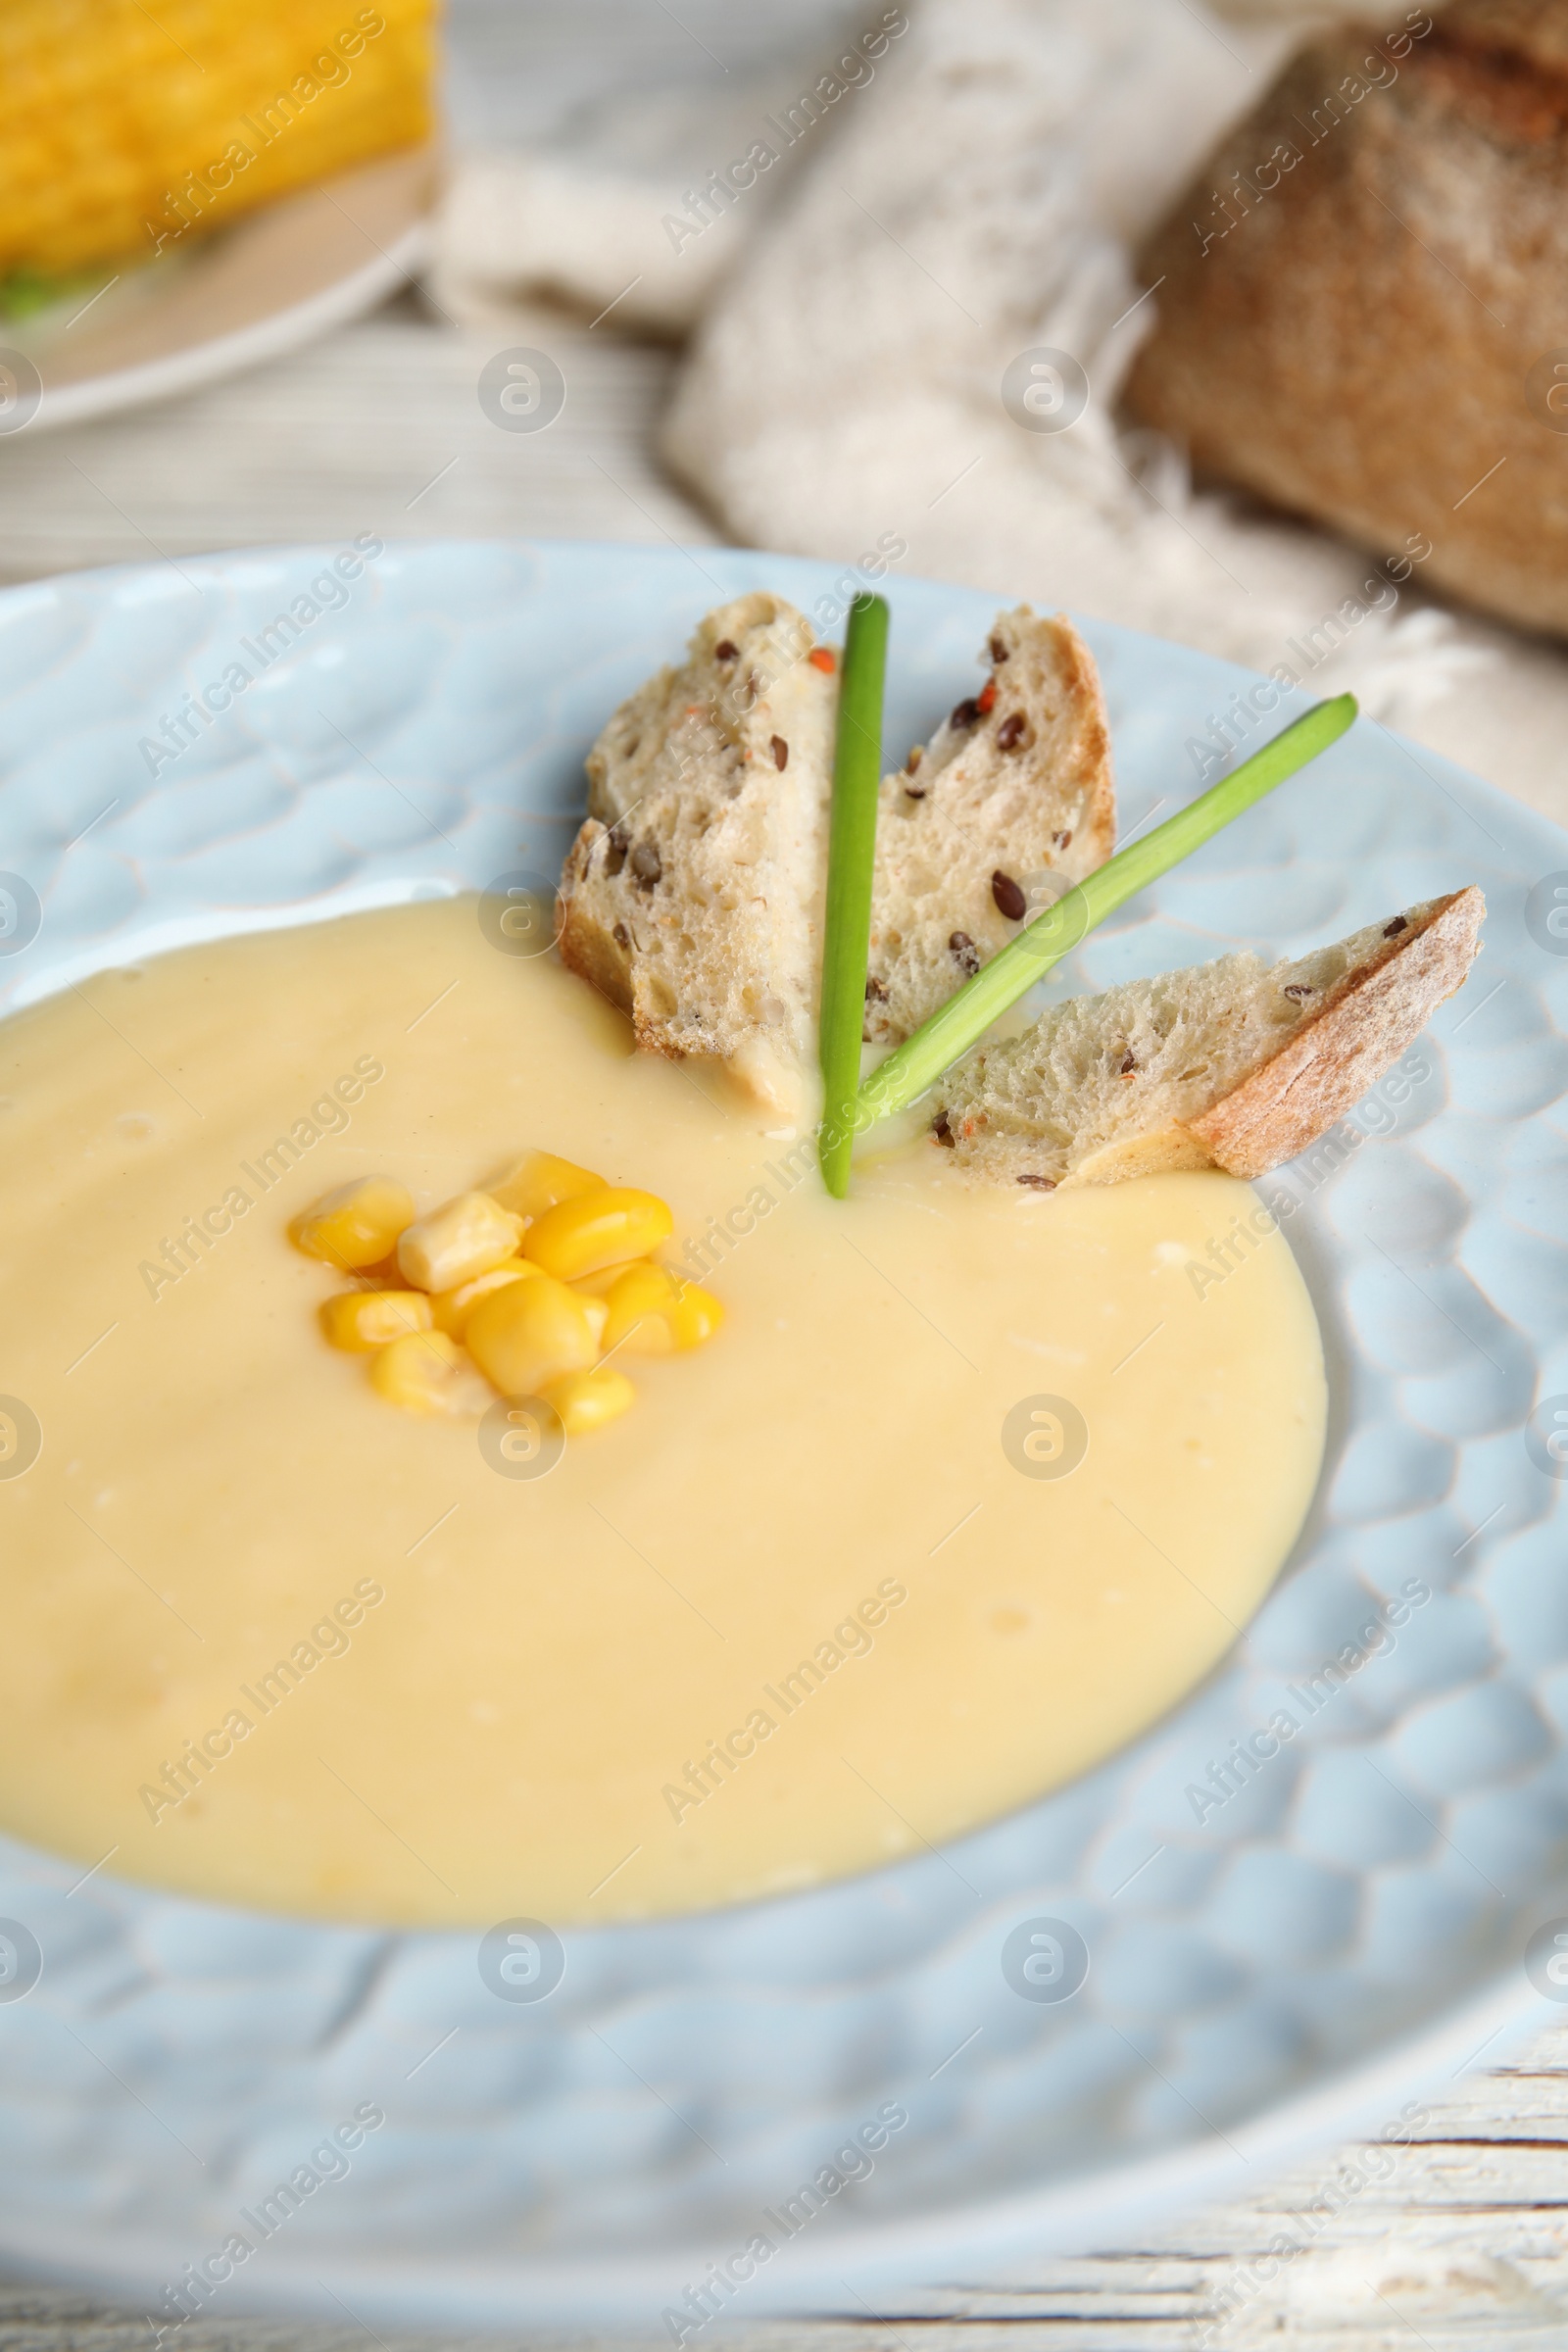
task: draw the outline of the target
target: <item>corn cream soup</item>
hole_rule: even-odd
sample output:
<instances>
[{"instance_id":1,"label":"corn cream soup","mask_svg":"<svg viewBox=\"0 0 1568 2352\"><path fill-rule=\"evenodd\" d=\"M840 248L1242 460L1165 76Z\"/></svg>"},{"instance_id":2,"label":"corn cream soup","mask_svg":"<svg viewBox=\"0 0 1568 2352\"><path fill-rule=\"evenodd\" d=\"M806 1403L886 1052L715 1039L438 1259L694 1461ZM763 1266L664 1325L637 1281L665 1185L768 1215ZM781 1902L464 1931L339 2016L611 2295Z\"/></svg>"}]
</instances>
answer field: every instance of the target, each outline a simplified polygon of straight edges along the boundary
<instances>
[{"instance_id":1,"label":"corn cream soup","mask_svg":"<svg viewBox=\"0 0 1568 2352\"><path fill-rule=\"evenodd\" d=\"M200 946L91 979L0 1024L0 1827L68 1858L192 1894L320 1917L388 1923L612 1922L799 1889L939 1844L1085 1771L1170 1709L1232 1644L1291 1548L1320 1467L1326 1398L1319 1336L1302 1278L1277 1233L1202 1283L1190 1270L1257 1206L1248 1186L1219 1174L1179 1174L1054 1196L964 1187L928 1144L890 1153L828 1200L806 1144L768 1135L700 1068L633 1054L622 1019L553 961L498 954L462 898ZM342 1280L290 1244L288 1225L335 1185L391 1173L424 1213L538 1145L669 1201L676 1229L665 1250L722 1298L723 1328L692 1355L627 1360L637 1406L546 1469L481 1424L389 1411L358 1357L327 1346L317 1313Z\"/></svg>"}]
</instances>

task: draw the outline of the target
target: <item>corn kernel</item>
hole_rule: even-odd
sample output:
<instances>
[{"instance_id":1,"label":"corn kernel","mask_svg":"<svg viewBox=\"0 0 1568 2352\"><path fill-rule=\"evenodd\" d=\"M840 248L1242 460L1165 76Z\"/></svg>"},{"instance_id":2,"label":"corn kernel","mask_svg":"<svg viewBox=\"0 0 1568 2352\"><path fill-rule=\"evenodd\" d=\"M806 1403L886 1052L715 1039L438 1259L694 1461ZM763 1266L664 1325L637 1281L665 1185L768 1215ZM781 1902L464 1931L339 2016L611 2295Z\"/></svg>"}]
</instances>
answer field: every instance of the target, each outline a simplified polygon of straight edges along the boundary
<instances>
[{"instance_id":1,"label":"corn kernel","mask_svg":"<svg viewBox=\"0 0 1568 2352\"><path fill-rule=\"evenodd\" d=\"M589 1194L563 1201L545 1211L527 1231L521 1253L564 1283L590 1275L617 1262L643 1257L671 1234L673 1222L669 1207L656 1196L632 1188L602 1187Z\"/></svg>"},{"instance_id":2,"label":"corn kernel","mask_svg":"<svg viewBox=\"0 0 1568 2352\"><path fill-rule=\"evenodd\" d=\"M405 1280L425 1292L440 1293L459 1288L515 1254L522 1230L522 1217L502 1207L487 1194L475 1192L462 1195L409 1226L398 1242L398 1261Z\"/></svg>"},{"instance_id":3,"label":"corn kernel","mask_svg":"<svg viewBox=\"0 0 1568 2352\"><path fill-rule=\"evenodd\" d=\"M406 1334L429 1331L432 1326L431 1302L419 1292L373 1290L339 1295L324 1301L319 1312L326 1338L334 1348L364 1353L388 1345Z\"/></svg>"},{"instance_id":4,"label":"corn kernel","mask_svg":"<svg viewBox=\"0 0 1568 2352\"><path fill-rule=\"evenodd\" d=\"M574 1293L579 1296L597 1348L602 1349L604 1332L609 1318L609 1307L606 1299Z\"/></svg>"},{"instance_id":5,"label":"corn kernel","mask_svg":"<svg viewBox=\"0 0 1568 2352\"><path fill-rule=\"evenodd\" d=\"M608 1295L608 1317L602 1341L603 1350L623 1349L633 1353L663 1354L674 1352L674 1338L666 1315L675 1298L677 1285L664 1268L649 1261L640 1261L623 1270Z\"/></svg>"},{"instance_id":6,"label":"corn kernel","mask_svg":"<svg viewBox=\"0 0 1568 2352\"><path fill-rule=\"evenodd\" d=\"M465 1351L450 1335L434 1331L405 1335L380 1349L370 1360L369 1380L383 1399L407 1411L433 1417L466 1417L481 1415L493 1400L491 1392Z\"/></svg>"},{"instance_id":7,"label":"corn kernel","mask_svg":"<svg viewBox=\"0 0 1568 2352\"><path fill-rule=\"evenodd\" d=\"M503 1206L532 1221L560 1202L605 1187L605 1179L574 1163L548 1152L535 1150L517 1162L499 1183L489 1188L490 1194Z\"/></svg>"},{"instance_id":8,"label":"corn kernel","mask_svg":"<svg viewBox=\"0 0 1568 2352\"><path fill-rule=\"evenodd\" d=\"M435 1327L461 1340L465 1334L467 1322L478 1305L495 1291L518 1280L540 1279L539 1270L526 1261L511 1257L499 1265L451 1290L435 1294L429 1300Z\"/></svg>"},{"instance_id":9,"label":"corn kernel","mask_svg":"<svg viewBox=\"0 0 1568 2352\"><path fill-rule=\"evenodd\" d=\"M507 1285L482 1301L466 1326L466 1341L480 1370L504 1396L536 1394L546 1383L567 1373L589 1369L599 1351L585 1302L562 1283L542 1274L537 1279Z\"/></svg>"},{"instance_id":10,"label":"corn kernel","mask_svg":"<svg viewBox=\"0 0 1568 2352\"><path fill-rule=\"evenodd\" d=\"M697 1285L688 1283L681 1287L677 1298L667 1313L675 1349L679 1352L688 1351L704 1344L717 1332L724 1320L724 1308L713 1295Z\"/></svg>"},{"instance_id":11,"label":"corn kernel","mask_svg":"<svg viewBox=\"0 0 1568 2352\"><path fill-rule=\"evenodd\" d=\"M376 1177L356 1180L327 1194L296 1221L292 1235L300 1250L348 1270L358 1270L385 1259L415 1217L415 1203L405 1188L389 1179Z\"/></svg>"},{"instance_id":12,"label":"corn kernel","mask_svg":"<svg viewBox=\"0 0 1568 2352\"><path fill-rule=\"evenodd\" d=\"M634 1401L635 1394L631 1381L612 1367L606 1366L569 1374L550 1383L542 1393L546 1401L555 1407L568 1438L582 1436L619 1417Z\"/></svg>"},{"instance_id":13,"label":"corn kernel","mask_svg":"<svg viewBox=\"0 0 1568 2352\"><path fill-rule=\"evenodd\" d=\"M676 1281L664 1268L651 1263L628 1267L609 1294L609 1315L602 1344L605 1354L621 1348L632 1353L662 1354L687 1351L703 1344L720 1327L724 1312L717 1298L698 1285Z\"/></svg>"}]
</instances>

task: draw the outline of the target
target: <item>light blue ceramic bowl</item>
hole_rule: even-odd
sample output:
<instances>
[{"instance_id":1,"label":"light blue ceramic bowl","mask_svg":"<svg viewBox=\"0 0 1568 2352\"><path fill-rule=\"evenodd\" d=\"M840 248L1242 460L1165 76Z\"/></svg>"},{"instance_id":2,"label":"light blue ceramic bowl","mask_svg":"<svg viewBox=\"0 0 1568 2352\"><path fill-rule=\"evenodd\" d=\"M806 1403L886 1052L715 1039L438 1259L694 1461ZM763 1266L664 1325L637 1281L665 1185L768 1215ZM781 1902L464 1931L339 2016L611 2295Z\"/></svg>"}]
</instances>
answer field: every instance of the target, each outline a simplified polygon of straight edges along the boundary
<instances>
[{"instance_id":1,"label":"light blue ceramic bowl","mask_svg":"<svg viewBox=\"0 0 1568 2352\"><path fill-rule=\"evenodd\" d=\"M1417 2076L1542 2008L1519 1963L1528 1935L1568 1901L1568 1590L1552 1399L1568 1400L1568 1190L1560 1099L1568 1076L1568 942L1552 928L1568 838L1434 756L1367 724L1096 935L1050 985L1055 996L1248 945L1294 953L1413 900L1477 880L1490 900L1484 961L1422 1044L1423 1078L1380 1092L1287 1187L1298 1204L1288 1225L1326 1333L1335 1407L1324 1481L1296 1556L1242 1645L1178 1714L1092 1777L942 1853L803 1897L682 1922L568 1935L566 1977L548 2002L514 2006L485 1988L472 1935L386 1935L283 1922L164 1897L0 1843L0 1911L37 1940L44 1972L25 1999L0 2000L0 2249L12 2262L109 2283L172 2318L164 2290L248 2232L257 2249L203 2299L214 2320L257 2302L451 2323L598 2316L654 2328L708 2273L728 2263L725 2308L842 2307L1045 2246L1124 2241L1156 2201L1234 2188L1301 2135L1393 2122ZM843 600L830 567L751 553L429 543L380 552L345 586L328 550L267 552L66 578L0 594L0 868L17 877L0 1002L14 1006L92 969L191 938L478 884L519 863L554 868L581 799L582 755L614 701L677 649L704 609L754 584ZM1110 703L1124 829L1200 788L1189 744L1251 678L1177 647L1087 622ZM972 685L994 604L978 593L897 579L890 745L901 751ZM1093 1957L1087 1984L1063 2003L1020 1998L1001 1965L1008 1934L1042 1916L1075 1927ZM1298 1737L1230 1801L1200 1809L1188 1791L1285 1697L1316 1684L1326 1694ZM266 2237L244 2220L364 2104L386 2119ZM142 747L235 662L258 673L174 758ZM1412 1579L1426 1594L1362 1666L1326 1673ZM780 2206L826 2168L849 2178L786 2242ZM834 2154L888 2106L906 2117L864 2168Z\"/></svg>"}]
</instances>

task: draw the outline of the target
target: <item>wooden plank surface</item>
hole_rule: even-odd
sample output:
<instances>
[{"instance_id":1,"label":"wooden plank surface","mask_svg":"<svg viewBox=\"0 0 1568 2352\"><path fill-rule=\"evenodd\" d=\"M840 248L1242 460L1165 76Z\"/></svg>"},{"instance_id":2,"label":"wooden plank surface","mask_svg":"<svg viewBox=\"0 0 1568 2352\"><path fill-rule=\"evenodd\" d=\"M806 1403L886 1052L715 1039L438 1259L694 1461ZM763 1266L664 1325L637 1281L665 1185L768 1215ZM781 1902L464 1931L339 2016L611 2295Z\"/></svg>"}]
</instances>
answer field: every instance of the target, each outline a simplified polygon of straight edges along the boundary
<instances>
[{"instance_id":1,"label":"wooden plank surface","mask_svg":"<svg viewBox=\"0 0 1568 2352\"><path fill-rule=\"evenodd\" d=\"M412 294L306 350L178 401L52 432L0 438L0 577L13 581L62 569L277 541L337 541L371 529L388 538L516 535L695 543L714 539L713 525L657 472L650 431L674 363L666 351L614 341L559 312L524 312L503 332L453 328ZM566 377L566 405L545 432L500 430L479 406L478 373L496 351L519 346L546 350Z\"/></svg>"}]
</instances>

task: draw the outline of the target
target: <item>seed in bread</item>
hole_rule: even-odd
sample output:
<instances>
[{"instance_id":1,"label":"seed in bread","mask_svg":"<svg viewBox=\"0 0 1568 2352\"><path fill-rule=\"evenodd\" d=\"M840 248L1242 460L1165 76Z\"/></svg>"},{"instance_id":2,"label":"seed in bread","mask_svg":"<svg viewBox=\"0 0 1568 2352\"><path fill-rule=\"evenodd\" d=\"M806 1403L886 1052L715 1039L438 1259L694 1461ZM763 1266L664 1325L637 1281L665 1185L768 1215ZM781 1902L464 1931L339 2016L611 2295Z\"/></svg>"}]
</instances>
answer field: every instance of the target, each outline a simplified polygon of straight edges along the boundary
<instances>
[{"instance_id":1,"label":"seed in bread","mask_svg":"<svg viewBox=\"0 0 1568 2352\"><path fill-rule=\"evenodd\" d=\"M1299 958L1266 965L1250 952L1061 1003L1017 1038L974 1048L933 1090L933 1137L967 1174L1041 1189L1112 1183L1137 1175L1213 1166L1250 1179L1295 1156L1350 1107L1410 1045L1437 1006L1461 986L1478 950L1485 901L1475 887L1416 906Z\"/></svg>"},{"instance_id":2,"label":"seed in bread","mask_svg":"<svg viewBox=\"0 0 1568 2352\"><path fill-rule=\"evenodd\" d=\"M868 1042L896 1044L911 1033L1057 895L1102 863L1114 846L1114 797L1108 729L1094 658L1065 616L1040 617L1023 606L998 617L989 641L990 677L980 695L960 701L930 743L881 786L864 1036Z\"/></svg>"},{"instance_id":3,"label":"seed in bread","mask_svg":"<svg viewBox=\"0 0 1568 2352\"><path fill-rule=\"evenodd\" d=\"M665 667L615 710L587 759L590 813L564 860L560 949L564 960L632 1017L637 1046L674 1057L705 1055L723 1061L754 1099L794 1118L805 1108L814 1060L827 837L838 696L837 659L787 601L759 590L719 609L701 621L680 669Z\"/></svg>"}]
</instances>

